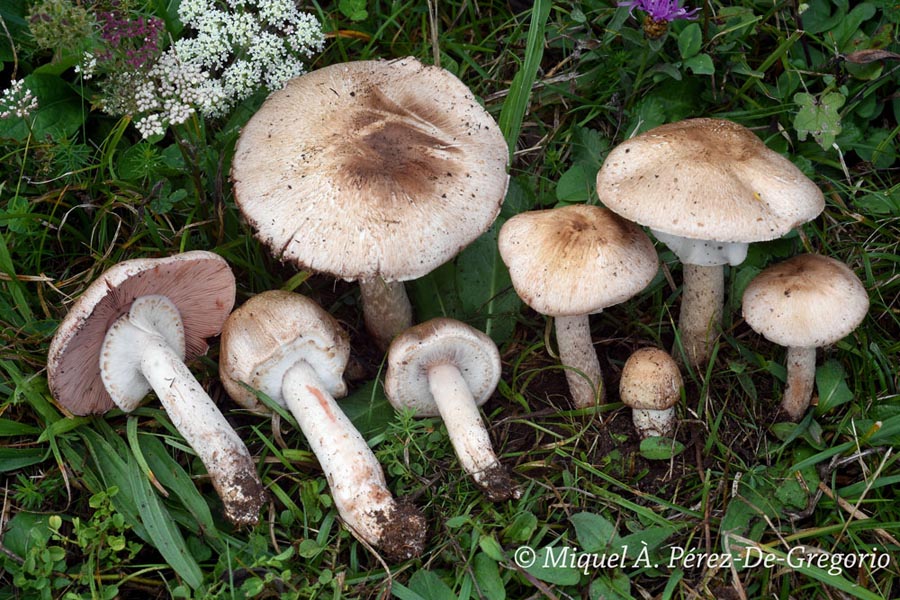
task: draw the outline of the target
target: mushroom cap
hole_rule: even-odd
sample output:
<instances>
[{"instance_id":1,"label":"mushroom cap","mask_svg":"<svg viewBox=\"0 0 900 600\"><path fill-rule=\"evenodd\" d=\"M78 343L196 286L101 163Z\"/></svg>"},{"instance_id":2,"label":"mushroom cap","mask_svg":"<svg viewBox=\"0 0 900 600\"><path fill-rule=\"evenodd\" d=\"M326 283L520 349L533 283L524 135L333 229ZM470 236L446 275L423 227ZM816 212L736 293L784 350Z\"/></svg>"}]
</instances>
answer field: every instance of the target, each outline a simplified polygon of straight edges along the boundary
<instances>
[{"instance_id":1,"label":"mushroom cap","mask_svg":"<svg viewBox=\"0 0 900 600\"><path fill-rule=\"evenodd\" d=\"M465 324L453 319L438 317L405 330L392 341L388 351L388 367L384 384L385 392L391 404L398 410L406 408L413 410L417 416L425 417L440 416L439 411L429 386L428 369L432 366L440 364L454 364L462 374L477 405L481 405L491 396L499 381L501 370L499 351L489 336Z\"/></svg>"},{"instance_id":2,"label":"mushroom cap","mask_svg":"<svg viewBox=\"0 0 900 600\"><path fill-rule=\"evenodd\" d=\"M134 300L142 296L159 295L168 298L180 312L185 338L185 363L203 354L208 350L207 338L217 335L233 306L235 297L235 278L227 262L216 254L205 251L190 251L168 257L136 259L121 262L102 273L77 300L61 323L50 344L47 366L50 391L60 404L76 415L101 414L113 408L114 404L101 379L100 368L101 348L108 329L121 316L128 313Z\"/></svg>"},{"instance_id":3,"label":"mushroom cap","mask_svg":"<svg viewBox=\"0 0 900 600\"><path fill-rule=\"evenodd\" d=\"M838 341L853 331L865 317L869 306L869 297L861 281L847 265L832 258L816 254L803 254L766 268L753 279L745 290L742 300L744 318L753 330L775 343L788 347L819 347Z\"/></svg>"},{"instance_id":4,"label":"mushroom cap","mask_svg":"<svg viewBox=\"0 0 900 600\"><path fill-rule=\"evenodd\" d=\"M261 240L280 259L348 280L381 278L387 281L402 281L421 277L448 260L490 227L501 207L507 187L508 147L498 126L463 83L446 70L408 58L389 61L362 61L331 65L296 78L271 95L244 128L237 143L232 169L236 203Z\"/></svg>"},{"instance_id":5,"label":"mushroom cap","mask_svg":"<svg viewBox=\"0 0 900 600\"><path fill-rule=\"evenodd\" d=\"M666 351L653 347L646 347L635 351L628 359L623 368L620 381L620 398L625 405L638 410L665 410L674 406L680 398L680 390L683 385L682 377L676 361Z\"/></svg>"},{"instance_id":6,"label":"mushroom cap","mask_svg":"<svg viewBox=\"0 0 900 600\"><path fill-rule=\"evenodd\" d=\"M501 256L508 268L516 291L523 301L540 313L553 316L576 316L594 313L629 299L647 286L658 271L658 257L651 240L639 227L604 208L588 205L571 205L559 208L521 213L507 220L500 230L498 243Z\"/></svg>"},{"instance_id":7,"label":"mushroom cap","mask_svg":"<svg viewBox=\"0 0 900 600\"><path fill-rule=\"evenodd\" d=\"M793 228L816 217L824 209L824 198L817 186L786 158L770 149L747 128L727 120L698 118L663 125L649 130L620 144L609 153L597 176L597 193L603 204L628 219L662 232L688 238L729 242L753 242L779 238Z\"/></svg>"},{"instance_id":8,"label":"mushroom cap","mask_svg":"<svg viewBox=\"0 0 900 600\"><path fill-rule=\"evenodd\" d=\"M262 392L281 405L285 404L282 393L282 382L286 371L300 361L305 361L314 370L324 386L332 396L339 397L346 393L343 373L349 358L350 347L347 336L334 318L312 300L300 294L277 290L272 290L256 295L235 310L224 324L222 332L220 356L220 378L229 395L241 406L259 412L267 411L251 390L246 388L242 383Z\"/></svg>"}]
</instances>

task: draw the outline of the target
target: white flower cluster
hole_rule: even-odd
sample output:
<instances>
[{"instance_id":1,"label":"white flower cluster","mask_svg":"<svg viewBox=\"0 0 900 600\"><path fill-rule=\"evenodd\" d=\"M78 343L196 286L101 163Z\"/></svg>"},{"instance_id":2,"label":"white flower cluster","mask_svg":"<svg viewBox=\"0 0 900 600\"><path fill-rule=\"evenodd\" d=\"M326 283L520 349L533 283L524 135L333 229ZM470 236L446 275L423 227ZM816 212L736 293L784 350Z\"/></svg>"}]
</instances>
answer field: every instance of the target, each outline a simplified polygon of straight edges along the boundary
<instances>
[{"instance_id":1,"label":"white flower cluster","mask_svg":"<svg viewBox=\"0 0 900 600\"><path fill-rule=\"evenodd\" d=\"M168 51L177 55L180 61L197 65L210 75L210 85L218 89L219 101L200 108L202 115L222 116L236 103L246 98L263 86L271 90L281 88L286 81L305 72L303 61L324 47L324 36L315 17L299 11L294 0L183 0L179 8L179 16L187 30L193 30L197 34L177 40Z\"/></svg>"},{"instance_id":2,"label":"white flower cluster","mask_svg":"<svg viewBox=\"0 0 900 600\"><path fill-rule=\"evenodd\" d=\"M4 90L0 96L0 119L5 119L11 117L25 118L38 108L38 100L26 86L24 80L10 80L10 86Z\"/></svg>"},{"instance_id":3,"label":"white flower cluster","mask_svg":"<svg viewBox=\"0 0 900 600\"><path fill-rule=\"evenodd\" d=\"M115 91L102 101L101 108L111 114L132 114L139 131L145 138L164 133L168 125L184 123L195 111L205 116L222 117L235 105L263 87L273 90L282 87L286 81L305 72L303 61L324 47L324 35L316 18L298 10L294 0L181 0L179 17L185 26L182 38L174 42L147 72L116 73L107 88ZM80 73L87 79L95 72L96 59L86 54Z\"/></svg>"}]
</instances>

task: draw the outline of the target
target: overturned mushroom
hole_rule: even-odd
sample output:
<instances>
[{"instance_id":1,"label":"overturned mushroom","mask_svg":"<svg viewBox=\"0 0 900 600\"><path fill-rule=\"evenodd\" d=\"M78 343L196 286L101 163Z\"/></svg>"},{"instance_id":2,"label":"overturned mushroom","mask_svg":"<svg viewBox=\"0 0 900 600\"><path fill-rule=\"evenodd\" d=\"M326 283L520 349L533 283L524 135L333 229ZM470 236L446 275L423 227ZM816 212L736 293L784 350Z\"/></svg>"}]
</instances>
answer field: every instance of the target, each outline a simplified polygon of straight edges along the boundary
<instances>
[{"instance_id":1,"label":"overturned mushroom","mask_svg":"<svg viewBox=\"0 0 900 600\"><path fill-rule=\"evenodd\" d=\"M781 407L794 422L800 420L810 403L815 383L816 348L833 343L850 334L863 321L869 306L868 295L862 283L848 266L832 258L814 254L804 254L766 268L753 279L745 290L742 301L744 318L753 330L773 342L787 347L787 382Z\"/></svg>"},{"instance_id":2,"label":"overturned mushroom","mask_svg":"<svg viewBox=\"0 0 900 600\"><path fill-rule=\"evenodd\" d=\"M423 65L413 57L389 61L358 61L328 66L289 81L284 88L273 93L244 127L236 146L232 170L236 204L262 241L277 258L336 277L359 281L366 326L383 349L394 336L412 324L412 310L402 282L421 277L448 261L490 227L499 212L507 186L508 147L497 124L460 80L440 67Z\"/></svg>"},{"instance_id":3,"label":"overturned mushroom","mask_svg":"<svg viewBox=\"0 0 900 600\"><path fill-rule=\"evenodd\" d=\"M681 375L675 360L666 352L658 348L647 347L637 350L628 359L623 368L620 381L620 397L623 403L632 409L633 423L641 438L667 436L675 428L675 414L674 407L680 397L680 391L683 384Z\"/></svg>"},{"instance_id":4,"label":"overturned mushroom","mask_svg":"<svg viewBox=\"0 0 900 600\"><path fill-rule=\"evenodd\" d=\"M501 363L497 347L489 337L465 324L448 318L436 318L408 329L395 338L389 349L385 391L392 405L398 409L410 409L419 417L440 416L444 421L449 437L462 466L493 502L519 497L521 493L495 455L490 439L478 409L492 394L499 380Z\"/></svg>"},{"instance_id":5,"label":"overturned mushroom","mask_svg":"<svg viewBox=\"0 0 900 600\"><path fill-rule=\"evenodd\" d=\"M325 474L337 509L348 528L365 542L380 549L390 560L399 561L418 556L424 549L426 523L420 512L411 505L395 501L387 487L383 471L365 440L342 411L333 398L347 393L342 375L349 356L349 342L337 322L313 301L299 294L281 291L268 291L253 297L232 313L223 328L220 373L224 385L235 401L252 410L264 411L253 390L259 390L292 412Z\"/></svg>"},{"instance_id":6,"label":"overturned mushroom","mask_svg":"<svg viewBox=\"0 0 900 600\"><path fill-rule=\"evenodd\" d=\"M656 127L622 143L610 152L597 176L597 192L602 203L625 218L650 228L656 237L673 251L682 262L684 283L679 324L682 344L689 364L698 366L707 360L718 334L724 302L724 264L739 265L745 258L750 242L778 239L794 228L816 217L824 209L824 199L820 190L789 160L770 149L749 129L727 120L701 118L681 121Z\"/></svg>"},{"instance_id":7,"label":"overturned mushroom","mask_svg":"<svg viewBox=\"0 0 900 600\"><path fill-rule=\"evenodd\" d=\"M128 260L113 266L92 283L71 309L51 342L48 358L49 387L59 403L77 415L102 413L116 406L127 412L134 410L152 388L173 423L206 466L212 483L222 500L226 517L236 524L255 524L266 494L248 449L184 364L207 351L206 338L217 335L234 302L235 286L233 274L224 259L210 252L193 251L165 258Z\"/></svg>"}]
</instances>

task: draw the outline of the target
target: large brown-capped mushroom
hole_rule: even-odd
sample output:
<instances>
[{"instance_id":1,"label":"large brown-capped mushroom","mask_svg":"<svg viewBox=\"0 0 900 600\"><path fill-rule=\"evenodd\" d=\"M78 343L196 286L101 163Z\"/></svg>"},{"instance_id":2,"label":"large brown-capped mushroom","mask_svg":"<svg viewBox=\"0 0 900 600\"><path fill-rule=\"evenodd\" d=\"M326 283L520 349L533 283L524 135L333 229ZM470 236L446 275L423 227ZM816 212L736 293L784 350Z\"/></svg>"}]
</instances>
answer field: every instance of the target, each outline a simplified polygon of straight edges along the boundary
<instances>
[{"instance_id":1,"label":"large brown-capped mushroom","mask_svg":"<svg viewBox=\"0 0 900 600\"><path fill-rule=\"evenodd\" d=\"M816 348L833 343L850 334L863 321L869 306L868 295L862 283L848 266L832 258L814 254L804 254L766 268L753 279L745 290L742 301L744 318L753 330L773 342L787 347L787 383L781 407L792 420L800 420L810 403L815 383Z\"/></svg>"},{"instance_id":2,"label":"large brown-capped mushroom","mask_svg":"<svg viewBox=\"0 0 900 600\"><path fill-rule=\"evenodd\" d=\"M279 258L313 270L360 282L366 326L384 349L395 335L412 324L411 308L402 282L421 277L449 260L490 227L499 212L507 186L508 148L497 125L464 84L447 71L407 58L388 61L359 61L328 66L289 81L284 88L273 93L244 127L236 147L232 170L236 203L261 240Z\"/></svg>"},{"instance_id":3,"label":"large brown-capped mushroom","mask_svg":"<svg viewBox=\"0 0 900 600\"><path fill-rule=\"evenodd\" d=\"M109 269L88 287L62 322L51 343L48 356L48 376L51 392L60 404L76 415L103 413L115 406L127 412L134 410L152 388L173 423L204 464L224 505L226 518L237 524L255 524L266 494L248 449L184 364L207 351L206 338L217 335L235 300L235 279L226 261L211 252L192 251L165 258L127 260Z\"/></svg>"},{"instance_id":4,"label":"large brown-capped mushroom","mask_svg":"<svg viewBox=\"0 0 900 600\"><path fill-rule=\"evenodd\" d=\"M606 209L588 205L572 205L560 208L522 213L511 218L504 224L499 233L499 249L504 263L508 266L514 287L523 301L540 313L555 317L556 334L561 362L567 368L566 374L574 405L581 408L592 406L604 398L600 366L591 338L589 315L629 299L646 287L658 271L658 258L652 242L640 228Z\"/></svg>"},{"instance_id":5,"label":"large brown-capped mushroom","mask_svg":"<svg viewBox=\"0 0 900 600\"><path fill-rule=\"evenodd\" d=\"M628 358L622 370L620 382L620 397L623 403L632 409L633 423L641 438L656 436L667 436L675 427L675 414L674 407L680 397L680 392L683 385L681 374L675 361L667 352L658 348L647 347L637 350Z\"/></svg>"},{"instance_id":6,"label":"large brown-capped mushroom","mask_svg":"<svg viewBox=\"0 0 900 600\"><path fill-rule=\"evenodd\" d=\"M492 394L499 381L501 366L499 353L495 344L488 336L461 322L446 318L436 318L406 330L394 339L389 349L385 391L395 409L410 409L419 417L439 416L443 419L451 442L463 468L494 502L520 497L522 491L515 485L495 454L487 431L478 409Z\"/></svg>"},{"instance_id":7,"label":"large brown-capped mushroom","mask_svg":"<svg viewBox=\"0 0 900 600\"><path fill-rule=\"evenodd\" d=\"M689 364L699 366L707 360L718 333L724 301L724 264L738 265L745 259L749 243L779 238L794 228L816 217L824 209L824 197L814 183L786 158L771 150L749 129L727 120L702 118L687 120L656 127L622 143L610 152L597 176L597 192L602 203L624 217L647 227L678 256L682 263L684 284L679 325L682 344Z\"/></svg>"},{"instance_id":8,"label":"large brown-capped mushroom","mask_svg":"<svg viewBox=\"0 0 900 600\"><path fill-rule=\"evenodd\" d=\"M252 410L263 411L252 389L261 391L292 412L325 474L338 512L351 531L367 543L380 549L390 560L399 561L418 556L424 549L426 523L421 513L409 504L396 502L387 488L383 470L365 440L338 406L333 397L347 393L342 375L349 356L349 342L338 323L313 301L299 294L282 291L268 291L255 296L233 312L223 327L220 373L224 385L235 401Z\"/></svg>"}]
</instances>

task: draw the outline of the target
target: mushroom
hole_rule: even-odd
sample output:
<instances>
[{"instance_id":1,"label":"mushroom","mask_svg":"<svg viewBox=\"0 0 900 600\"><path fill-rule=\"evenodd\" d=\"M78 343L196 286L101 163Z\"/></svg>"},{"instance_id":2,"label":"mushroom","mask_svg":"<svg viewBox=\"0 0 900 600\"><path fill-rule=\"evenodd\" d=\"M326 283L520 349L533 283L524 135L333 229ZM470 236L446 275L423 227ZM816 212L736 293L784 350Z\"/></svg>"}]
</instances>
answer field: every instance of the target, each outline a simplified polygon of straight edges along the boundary
<instances>
[{"instance_id":1,"label":"mushroom","mask_svg":"<svg viewBox=\"0 0 900 600\"><path fill-rule=\"evenodd\" d=\"M282 291L269 291L254 296L233 312L223 327L220 375L226 389L235 401L247 408L259 412L265 411L253 390L258 390L291 411L325 473L337 511L352 533L370 545L379 548L393 562L419 556L425 547L426 523L421 513L411 505L395 501L387 487L383 470L365 440L333 399L347 393L342 375L349 357L349 343L346 335L335 320L312 300L299 294Z\"/></svg>"},{"instance_id":2,"label":"mushroom","mask_svg":"<svg viewBox=\"0 0 900 600\"><path fill-rule=\"evenodd\" d=\"M366 326L383 349L395 335L412 324L412 310L402 282L421 277L452 258L491 226L499 211L507 188L508 147L498 126L464 84L446 70L407 58L389 61L359 61L328 66L289 81L284 88L273 93L244 127L236 146L232 170L236 203L260 240L280 259L340 278L359 281Z\"/></svg>"},{"instance_id":3,"label":"mushroom","mask_svg":"<svg viewBox=\"0 0 900 600\"><path fill-rule=\"evenodd\" d=\"M658 271L658 258L652 242L640 228L604 208L588 205L571 205L559 208L521 213L504 222L499 234L499 248L502 259L509 269L514 288L523 301L538 312L555 317L556 336L572 399L576 407L585 408L603 400L601 368L591 340L589 315L629 299L646 287Z\"/></svg>"},{"instance_id":4,"label":"mushroom","mask_svg":"<svg viewBox=\"0 0 900 600\"><path fill-rule=\"evenodd\" d=\"M229 520L238 525L255 524L266 495L249 450L184 364L207 352L206 338L217 335L235 300L235 279L225 259L206 251L192 251L164 258L127 260L111 267L89 286L62 321L50 345L47 368L50 390L59 403L75 415L100 414L117 407L126 412L133 411L152 388L175 426L206 467Z\"/></svg>"},{"instance_id":5,"label":"mushroom","mask_svg":"<svg viewBox=\"0 0 900 600\"><path fill-rule=\"evenodd\" d=\"M675 425L675 413L674 406L678 402L683 384L678 365L668 353L658 348L648 347L635 351L627 360L622 370L619 389L622 402L632 409L632 416L634 425L641 438L669 436Z\"/></svg>"},{"instance_id":6,"label":"mushroom","mask_svg":"<svg viewBox=\"0 0 900 600\"><path fill-rule=\"evenodd\" d=\"M388 351L388 364L384 387L389 400L397 410L410 409L419 417L440 416L444 422L451 442L463 468L483 490L491 501L500 501L520 497L521 491L513 482L495 454L487 431L478 409L492 394L499 381L501 366L498 348L488 336L461 322L447 318L436 318L406 330L394 339Z\"/></svg>"},{"instance_id":7,"label":"mushroom","mask_svg":"<svg viewBox=\"0 0 900 600\"><path fill-rule=\"evenodd\" d=\"M742 300L743 316L752 329L774 343L787 347L787 381L781 407L792 420L799 421L810 404L815 382L816 348L836 342L851 333L863 320L869 308L868 295L862 283L848 266L834 259L816 254L803 254L769 267L758 274L746 288Z\"/></svg>"},{"instance_id":8,"label":"mushroom","mask_svg":"<svg viewBox=\"0 0 900 600\"><path fill-rule=\"evenodd\" d=\"M813 182L786 158L771 150L747 128L726 120L702 118L686 120L656 127L620 144L609 153L597 176L598 196L603 204L627 219L649 227L655 236L675 253L683 264L683 292L679 324L682 346L689 364L699 366L707 360L718 333L724 302L724 264L738 265L745 259L749 243L779 238L795 227L816 217L825 208L823 195Z\"/></svg>"}]
</instances>

